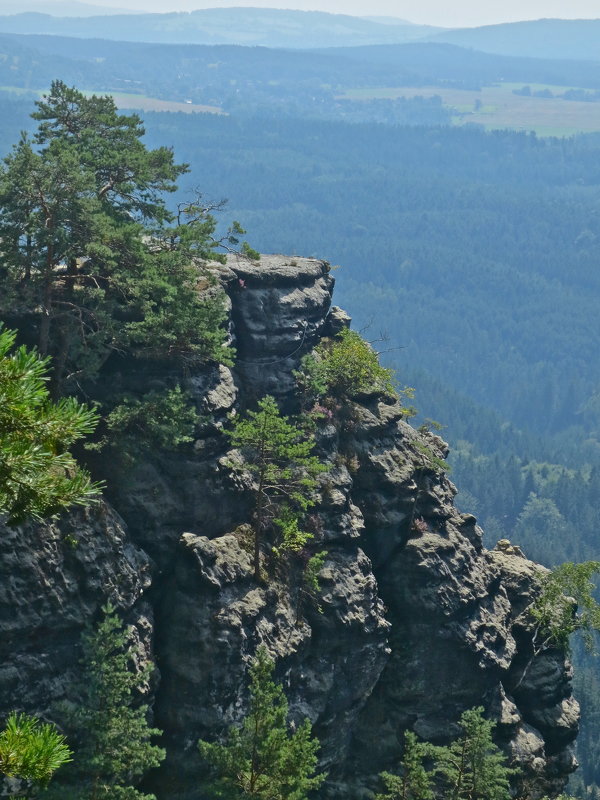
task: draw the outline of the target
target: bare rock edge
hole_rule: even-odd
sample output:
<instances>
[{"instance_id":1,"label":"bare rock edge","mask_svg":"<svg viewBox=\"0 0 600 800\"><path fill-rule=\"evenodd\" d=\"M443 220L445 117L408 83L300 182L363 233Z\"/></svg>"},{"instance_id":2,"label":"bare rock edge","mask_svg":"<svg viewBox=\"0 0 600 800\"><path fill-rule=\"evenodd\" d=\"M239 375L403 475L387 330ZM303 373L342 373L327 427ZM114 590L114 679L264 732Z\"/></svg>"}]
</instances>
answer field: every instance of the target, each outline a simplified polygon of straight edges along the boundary
<instances>
[{"instance_id":1,"label":"bare rock edge","mask_svg":"<svg viewBox=\"0 0 600 800\"><path fill-rule=\"evenodd\" d=\"M533 797L559 794L576 764L571 748L578 731L578 706L571 693L571 666L558 648L533 658L532 625L527 613L543 569L524 558L518 549L503 546L487 552L474 517L454 508L455 487L427 454L443 459L448 449L439 437L414 431L393 398L375 395L356 398L350 420L344 426L322 425L318 436L321 454L330 464L312 520L316 548L327 550L319 606L301 592L300 566L275 567L268 585L254 582L248 549L249 505L223 461L228 443L221 430L230 411L248 406L267 392L275 395L287 412L295 409L293 372L306 352L350 321L345 313L330 305L334 282L325 261L264 255L258 265L236 257L215 268L230 300L230 333L238 355L235 369L211 366L183 374L175 364L153 366L116 362L108 385L140 392L183 379L203 416L195 445L180 453L157 454L117 479L103 504L64 515L58 522L2 530L0 566L0 713L19 708L52 718L54 703L73 695L81 632L109 598L134 627L143 655L157 664L157 679L149 697L155 724L164 730L169 756L164 766L147 778L147 789L166 799L203 798L197 783L203 769L195 746L198 738L215 738L243 717L247 702L246 669L258 646L264 643L276 662L276 675L285 687L294 721L309 717L321 742L321 762L329 777L318 796L334 800L371 797L381 769L393 770L400 756L403 732L409 728L428 741L447 742L456 732L460 712L479 704L496 723L497 741L524 773L520 788Z\"/></svg>"}]
</instances>

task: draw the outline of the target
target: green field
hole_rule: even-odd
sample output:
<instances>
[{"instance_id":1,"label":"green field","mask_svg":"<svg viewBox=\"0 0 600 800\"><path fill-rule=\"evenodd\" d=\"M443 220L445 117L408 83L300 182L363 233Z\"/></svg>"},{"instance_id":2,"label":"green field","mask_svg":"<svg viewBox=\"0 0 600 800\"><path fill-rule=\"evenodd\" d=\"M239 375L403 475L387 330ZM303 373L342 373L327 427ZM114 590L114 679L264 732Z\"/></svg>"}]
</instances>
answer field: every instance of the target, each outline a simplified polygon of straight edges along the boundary
<instances>
[{"instance_id":1,"label":"green field","mask_svg":"<svg viewBox=\"0 0 600 800\"><path fill-rule=\"evenodd\" d=\"M600 132L600 103L515 95L512 89L520 89L524 84L507 84L481 88L477 91L432 86L416 87L365 88L349 90L340 99L358 102L373 99L384 99L440 96L444 104L454 112L454 123L460 125L471 123L481 124L487 129L507 129L533 131L543 136L567 136L577 133ZM529 84L532 91L547 89L554 92L563 92L571 87Z\"/></svg>"}]
</instances>

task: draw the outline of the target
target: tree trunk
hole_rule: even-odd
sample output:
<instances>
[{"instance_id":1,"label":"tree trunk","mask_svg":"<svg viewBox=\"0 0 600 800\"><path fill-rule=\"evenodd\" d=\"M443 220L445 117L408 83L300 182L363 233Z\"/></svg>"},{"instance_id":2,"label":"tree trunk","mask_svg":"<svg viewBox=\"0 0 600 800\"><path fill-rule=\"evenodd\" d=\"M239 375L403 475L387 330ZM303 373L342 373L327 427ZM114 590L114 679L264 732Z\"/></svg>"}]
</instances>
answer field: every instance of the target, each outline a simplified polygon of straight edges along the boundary
<instances>
[{"instance_id":1,"label":"tree trunk","mask_svg":"<svg viewBox=\"0 0 600 800\"><path fill-rule=\"evenodd\" d=\"M40 325L38 346L41 355L46 356L49 351L49 345L51 318L52 297L53 261L53 256L52 249L49 245L46 252L46 266L44 278L44 286L42 304L42 317Z\"/></svg>"},{"instance_id":2,"label":"tree trunk","mask_svg":"<svg viewBox=\"0 0 600 800\"><path fill-rule=\"evenodd\" d=\"M52 398L55 402L61 397L62 393L65 371L69 349L69 339L67 331L63 329L61 333L60 348L55 360L53 361L54 367L52 375L50 389Z\"/></svg>"},{"instance_id":3,"label":"tree trunk","mask_svg":"<svg viewBox=\"0 0 600 800\"><path fill-rule=\"evenodd\" d=\"M260 582L261 578L260 563L260 544L263 522L263 505L264 499L262 486L263 480L262 473L259 485L256 507L254 538L254 576L257 582Z\"/></svg>"}]
</instances>

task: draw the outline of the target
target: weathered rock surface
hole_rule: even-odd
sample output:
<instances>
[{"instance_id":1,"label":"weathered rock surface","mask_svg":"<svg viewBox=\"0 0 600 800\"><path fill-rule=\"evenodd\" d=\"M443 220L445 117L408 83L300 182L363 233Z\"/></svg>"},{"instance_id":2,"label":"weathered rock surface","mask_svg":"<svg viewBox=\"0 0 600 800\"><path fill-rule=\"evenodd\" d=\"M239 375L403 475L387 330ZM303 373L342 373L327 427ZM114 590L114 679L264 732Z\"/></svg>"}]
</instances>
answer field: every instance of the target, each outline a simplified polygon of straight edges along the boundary
<instances>
[{"instance_id":1,"label":"weathered rock surface","mask_svg":"<svg viewBox=\"0 0 600 800\"><path fill-rule=\"evenodd\" d=\"M30 524L14 528L0 527L0 706L2 714L13 708L46 714L54 703L70 694L78 668L78 645L84 627L100 617L100 607L108 601L123 612L128 622L135 626L139 643L150 655L153 632L153 612L144 595L151 585L152 566L149 557L131 542L119 517L110 507L103 503L95 507L65 514L59 523Z\"/></svg>"},{"instance_id":2,"label":"weathered rock surface","mask_svg":"<svg viewBox=\"0 0 600 800\"><path fill-rule=\"evenodd\" d=\"M300 559L285 567L271 563L269 585L257 585L253 578L248 499L227 468L227 439L220 433L229 412L250 405L266 391L276 395L288 412L295 408L293 371L318 340L348 324L348 316L331 305L333 281L323 261L270 256L255 264L234 259L217 269L231 302L231 334L239 355L235 369L209 368L187 376L188 387L204 417L194 446L178 454L158 454L110 486L110 498L129 527L107 506L71 513L58 523L3 532L0 556L1 712L16 707L42 711L66 694L77 667L77 645L82 627L109 598L134 622L148 653L153 646L161 678L152 702L156 723L165 730L170 756L151 786L162 798L201 798L196 781L202 770L195 744L198 738L214 738L242 718L247 702L245 671L258 646L264 643L276 661L277 678L283 682L294 720L309 716L322 743L321 758L330 776L320 796L338 800L369 797L379 771L396 766L406 728L436 743L450 740L462 710L480 704L497 723L498 740L525 773L523 781L532 798L560 792L573 765L571 746L577 731L577 706L571 695L571 667L558 649L533 656L533 627L526 611L535 593L540 569L508 543L486 552L474 517L454 508L455 489L441 470L447 447L436 435L418 433L405 422L393 397L363 396L342 419L322 425L317 436L322 458L330 464L312 520L316 549L328 550L318 599L303 591Z\"/></svg>"},{"instance_id":3,"label":"weathered rock surface","mask_svg":"<svg viewBox=\"0 0 600 800\"><path fill-rule=\"evenodd\" d=\"M298 367L301 356L314 347L323 333L330 306L334 281L325 262L313 259L263 255L258 266L243 258L231 257L227 265L234 277L227 280L227 290L232 302L232 319L237 356L236 367L246 394L260 396L268 393L283 399L294 390L294 380L292 371Z\"/></svg>"}]
</instances>

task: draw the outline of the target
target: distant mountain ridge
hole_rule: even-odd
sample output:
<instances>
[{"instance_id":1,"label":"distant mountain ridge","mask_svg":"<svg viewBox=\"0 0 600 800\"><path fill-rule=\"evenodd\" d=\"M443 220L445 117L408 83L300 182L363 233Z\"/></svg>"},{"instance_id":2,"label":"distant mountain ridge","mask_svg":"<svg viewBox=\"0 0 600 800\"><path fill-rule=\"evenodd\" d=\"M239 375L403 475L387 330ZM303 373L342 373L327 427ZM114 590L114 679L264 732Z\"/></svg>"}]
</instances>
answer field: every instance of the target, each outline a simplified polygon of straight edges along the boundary
<instances>
[{"instance_id":1,"label":"distant mountain ridge","mask_svg":"<svg viewBox=\"0 0 600 800\"><path fill-rule=\"evenodd\" d=\"M356 16L323 12L247 7L211 8L187 12L152 13L118 12L109 13L105 7L88 5L74 0L57 0L49 5L36 0L26 0L19 6L15 0L3 0L0 32L26 35L33 34L164 44L240 45L290 49L304 49L402 44L413 42L447 43L474 50L503 56L572 60L600 61L600 19L580 20L545 19L462 29L446 29L416 24L392 17ZM73 9L73 16L64 16L64 10ZM100 9L94 17L87 14L95 8Z\"/></svg>"},{"instance_id":2,"label":"distant mountain ridge","mask_svg":"<svg viewBox=\"0 0 600 800\"><path fill-rule=\"evenodd\" d=\"M539 19L541 20L510 23L472 28L448 30L427 37L430 41L445 42L490 53L511 56L526 56L538 58L585 60L600 60L600 19L565 20L561 19Z\"/></svg>"},{"instance_id":3,"label":"distant mountain ridge","mask_svg":"<svg viewBox=\"0 0 600 800\"><path fill-rule=\"evenodd\" d=\"M374 15L372 16L363 16L360 18L381 24L393 25L400 24L416 24L412 23L408 20L390 16L382 16Z\"/></svg>"},{"instance_id":4,"label":"distant mountain ridge","mask_svg":"<svg viewBox=\"0 0 600 800\"><path fill-rule=\"evenodd\" d=\"M186 12L175 12L160 14L122 14L109 16L77 17L56 17L48 15L25 13L0 17L0 31L7 33L30 34L43 34L151 43L211 44L230 44L305 49L315 47L344 46L408 42L438 33L442 28L405 23L389 24L347 15L313 11L293 11L278 9L250 8L215 8Z\"/></svg>"},{"instance_id":5,"label":"distant mountain ridge","mask_svg":"<svg viewBox=\"0 0 600 800\"><path fill-rule=\"evenodd\" d=\"M131 9L118 8L85 3L78 0L23 0L19 2L15 0L2 0L2 11L4 15L17 15L27 13L36 13L58 17L69 17L112 16L125 13L132 14L138 13Z\"/></svg>"}]
</instances>

